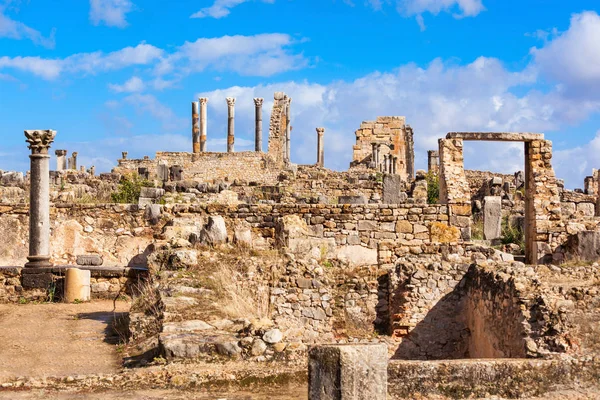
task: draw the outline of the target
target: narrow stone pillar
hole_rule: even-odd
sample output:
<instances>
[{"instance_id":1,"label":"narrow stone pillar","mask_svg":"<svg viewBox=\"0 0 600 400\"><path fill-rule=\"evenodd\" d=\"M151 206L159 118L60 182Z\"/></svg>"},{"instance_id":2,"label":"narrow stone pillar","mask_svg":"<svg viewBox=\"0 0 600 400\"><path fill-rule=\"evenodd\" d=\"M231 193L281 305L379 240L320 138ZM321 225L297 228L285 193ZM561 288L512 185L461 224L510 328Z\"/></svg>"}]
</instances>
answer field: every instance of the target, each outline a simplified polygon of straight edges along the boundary
<instances>
[{"instance_id":1,"label":"narrow stone pillar","mask_svg":"<svg viewBox=\"0 0 600 400\"><path fill-rule=\"evenodd\" d=\"M30 213L29 236L29 251L28 262L25 267L41 268L46 267L51 267L49 242L50 236L50 204L49 187L50 183L49 171L50 157L48 153L50 146L56 135L56 131L52 130L26 130L24 132L28 146L31 151L30 182Z\"/></svg>"},{"instance_id":2,"label":"narrow stone pillar","mask_svg":"<svg viewBox=\"0 0 600 400\"><path fill-rule=\"evenodd\" d=\"M437 151L431 150L429 151L428 152L428 172L433 173L431 174L437 175L439 171L439 152Z\"/></svg>"},{"instance_id":3,"label":"narrow stone pillar","mask_svg":"<svg viewBox=\"0 0 600 400\"><path fill-rule=\"evenodd\" d=\"M122 152L122 159L125 160L126 160L128 156L128 152Z\"/></svg>"},{"instance_id":4,"label":"narrow stone pillar","mask_svg":"<svg viewBox=\"0 0 600 400\"><path fill-rule=\"evenodd\" d=\"M235 98L230 98L226 98L228 109L228 125L227 148L227 152L234 152L234 126L235 112L234 108L235 104Z\"/></svg>"},{"instance_id":5,"label":"narrow stone pillar","mask_svg":"<svg viewBox=\"0 0 600 400\"><path fill-rule=\"evenodd\" d=\"M262 107L264 99L262 98L254 98L255 108L255 151L260 152L262 151Z\"/></svg>"},{"instance_id":6,"label":"narrow stone pillar","mask_svg":"<svg viewBox=\"0 0 600 400\"><path fill-rule=\"evenodd\" d=\"M90 170L89 168L89 173L91 176L95 176L95 166L91 166Z\"/></svg>"},{"instance_id":7,"label":"narrow stone pillar","mask_svg":"<svg viewBox=\"0 0 600 400\"><path fill-rule=\"evenodd\" d=\"M391 172L392 174L396 174L397 173L397 169L398 157L396 156L392 156L392 161Z\"/></svg>"},{"instance_id":8,"label":"narrow stone pillar","mask_svg":"<svg viewBox=\"0 0 600 400\"><path fill-rule=\"evenodd\" d=\"M206 152L207 132L207 106L208 98L199 98L200 108L200 152Z\"/></svg>"},{"instance_id":9,"label":"narrow stone pillar","mask_svg":"<svg viewBox=\"0 0 600 400\"><path fill-rule=\"evenodd\" d=\"M484 199L483 209L484 237L485 240L491 240L500 238L502 234L501 232L502 214L502 200L500 196L486 196Z\"/></svg>"},{"instance_id":10,"label":"narrow stone pillar","mask_svg":"<svg viewBox=\"0 0 600 400\"><path fill-rule=\"evenodd\" d=\"M286 119L286 149L287 161L291 163L291 111L291 107L292 97L288 98L287 106Z\"/></svg>"},{"instance_id":11,"label":"narrow stone pillar","mask_svg":"<svg viewBox=\"0 0 600 400\"><path fill-rule=\"evenodd\" d=\"M323 138L325 130L325 128L320 127L316 129L318 135L317 140L317 165L323 167L324 165L324 142Z\"/></svg>"},{"instance_id":12,"label":"narrow stone pillar","mask_svg":"<svg viewBox=\"0 0 600 400\"><path fill-rule=\"evenodd\" d=\"M383 172L385 173L389 173L389 159L388 155L384 155L383 164Z\"/></svg>"},{"instance_id":13,"label":"narrow stone pillar","mask_svg":"<svg viewBox=\"0 0 600 400\"><path fill-rule=\"evenodd\" d=\"M200 149L200 133L199 102L192 102L192 140L193 150L192 161L197 161L199 157Z\"/></svg>"},{"instance_id":14,"label":"narrow stone pillar","mask_svg":"<svg viewBox=\"0 0 600 400\"><path fill-rule=\"evenodd\" d=\"M377 167L376 158L377 154L377 145L376 143L372 143L372 151L370 167L376 169Z\"/></svg>"},{"instance_id":15,"label":"narrow stone pillar","mask_svg":"<svg viewBox=\"0 0 600 400\"><path fill-rule=\"evenodd\" d=\"M55 154L57 158L57 166L56 171L63 171L67 169L67 157L66 159L67 154L67 150L57 150L56 149Z\"/></svg>"},{"instance_id":16,"label":"narrow stone pillar","mask_svg":"<svg viewBox=\"0 0 600 400\"><path fill-rule=\"evenodd\" d=\"M310 350L308 363L309 371L309 400L387 400L387 384L388 352L386 344L357 344L355 345L324 345L315 347Z\"/></svg>"},{"instance_id":17,"label":"narrow stone pillar","mask_svg":"<svg viewBox=\"0 0 600 400\"><path fill-rule=\"evenodd\" d=\"M377 168L381 171L383 171L381 165L381 144L377 144L376 157L376 164Z\"/></svg>"},{"instance_id":18,"label":"narrow stone pillar","mask_svg":"<svg viewBox=\"0 0 600 400\"><path fill-rule=\"evenodd\" d=\"M78 154L77 152L73 152L71 157L69 159L69 164L68 166L70 170L77 170L77 158Z\"/></svg>"}]
</instances>

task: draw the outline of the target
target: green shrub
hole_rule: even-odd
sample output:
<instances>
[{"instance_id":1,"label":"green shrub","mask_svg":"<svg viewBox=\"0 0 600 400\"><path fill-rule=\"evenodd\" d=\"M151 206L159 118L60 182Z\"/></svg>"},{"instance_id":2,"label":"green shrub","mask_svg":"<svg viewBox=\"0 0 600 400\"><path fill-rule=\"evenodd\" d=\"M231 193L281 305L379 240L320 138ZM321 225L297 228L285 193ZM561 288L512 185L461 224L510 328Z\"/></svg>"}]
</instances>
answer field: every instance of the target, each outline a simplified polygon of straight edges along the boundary
<instances>
[{"instance_id":1,"label":"green shrub","mask_svg":"<svg viewBox=\"0 0 600 400\"><path fill-rule=\"evenodd\" d=\"M439 179L437 175L429 171L426 176L427 184L427 190L428 194L427 198L428 204L437 204L439 201Z\"/></svg>"},{"instance_id":2,"label":"green shrub","mask_svg":"<svg viewBox=\"0 0 600 400\"><path fill-rule=\"evenodd\" d=\"M133 204L138 203L142 187L153 187L152 183L147 180L143 179L137 174L126 175L121 178L117 192L111 194L111 198L113 202L118 203Z\"/></svg>"},{"instance_id":3,"label":"green shrub","mask_svg":"<svg viewBox=\"0 0 600 400\"><path fill-rule=\"evenodd\" d=\"M501 241L503 245L512 244L517 244L524 252L525 244L524 237L524 233L519 226L512 226L512 225L507 217L503 217L502 224L502 234Z\"/></svg>"}]
</instances>

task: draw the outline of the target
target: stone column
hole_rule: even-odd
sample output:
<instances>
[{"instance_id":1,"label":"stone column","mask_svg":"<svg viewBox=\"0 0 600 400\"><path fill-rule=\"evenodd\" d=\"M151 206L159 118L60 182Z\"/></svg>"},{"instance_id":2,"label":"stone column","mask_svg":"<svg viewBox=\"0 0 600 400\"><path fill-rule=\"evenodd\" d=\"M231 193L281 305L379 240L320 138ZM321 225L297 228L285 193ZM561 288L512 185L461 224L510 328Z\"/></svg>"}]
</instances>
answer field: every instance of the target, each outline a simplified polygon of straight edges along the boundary
<instances>
[{"instance_id":1,"label":"stone column","mask_svg":"<svg viewBox=\"0 0 600 400\"><path fill-rule=\"evenodd\" d=\"M235 111L234 113L235 98L230 98L226 98L228 109L228 125L227 148L227 152L234 152L234 125Z\"/></svg>"},{"instance_id":2,"label":"stone column","mask_svg":"<svg viewBox=\"0 0 600 400\"><path fill-rule=\"evenodd\" d=\"M396 174L397 173L397 169L398 157L394 156L392 156L392 161L391 172L392 174Z\"/></svg>"},{"instance_id":3,"label":"stone column","mask_svg":"<svg viewBox=\"0 0 600 400\"><path fill-rule=\"evenodd\" d=\"M384 155L383 166L383 172L385 173L389 173L389 157L388 155Z\"/></svg>"},{"instance_id":4,"label":"stone column","mask_svg":"<svg viewBox=\"0 0 600 400\"><path fill-rule=\"evenodd\" d=\"M206 152L207 132L207 106L208 98L199 98L200 110L200 152Z\"/></svg>"},{"instance_id":5,"label":"stone column","mask_svg":"<svg viewBox=\"0 0 600 400\"><path fill-rule=\"evenodd\" d=\"M128 156L128 152L122 152L122 159L125 160L126 160Z\"/></svg>"},{"instance_id":6,"label":"stone column","mask_svg":"<svg viewBox=\"0 0 600 400\"><path fill-rule=\"evenodd\" d=\"M287 161L290 162L291 160L291 150L290 152L291 144L291 107L292 97L288 98L287 106L286 119L286 149Z\"/></svg>"},{"instance_id":7,"label":"stone column","mask_svg":"<svg viewBox=\"0 0 600 400\"><path fill-rule=\"evenodd\" d=\"M77 170L77 158L78 154L77 152L73 152L71 157L69 159L69 164L68 166L70 170Z\"/></svg>"},{"instance_id":8,"label":"stone column","mask_svg":"<svg viewBox=\"0 0 600 400\"><path fill-rule=\"evenodd\" d=\"M370 164L371 168L377 168L376 157L377 159L377 145L376 143L372 143L372 149L371 162Z\"/></svg>"},{"instance_id":9,"label":"stone column","mask_svg":"<svg viewBox=\"0 0 600 400\"><path fill-rule=\"evenodd\" d=\"M381 162L381 144L377 144L376 155L376 168L377 168L381 171L382 171L381 166L380 168Z\"/></svg>"},{"instance_id":10,"label":"stone column","mask_svg":"<svg viewBox=\"0 0 600 400\"><path fill-rule=\"evenodd\" d=\"M199 102L192 102L192 140L193 150L192 161L197 161L199 157L200 149L200 137L199 114Z\"/></svg>"},{"instance_id":11,"label":"stone column","mask_svg":"<svg viewBox=\"0 0 600 400\"><path fill-rule=\"evenodd\" d=\"M24 132L28 146L31 151L30 160L31 165L30 168L31 173L30 178L31 185L30 190L30 213L29 236L29 251L28 262L25 267L41 268L46 267L52 267L50 260L50 250L49 246L50 232L49 164L50 157L48 153L50 146L56 135L56 131L50 130L26 130Z\"/></svg>"},{"instance_id":12,"label":"stone column","mask_svg":"<svg viewBox=\"0 0 600 400\"><path fill-rule=\"evenodd\" d=\"M429 172L435 175L438 175L439 169L439 152L437 151L431 150L429 151L428 152L428 172Z\"/></svg>"},{"instance_id":13,"label":"stone column","mask_svg":"<svg viewBox=\"0 0 600 400\"><path fill-rule=\"evenodd\" d=\"M57 150L56 149L55 154L57 158L57 166L56 171L63 171L67 169L67 157L66 159L67 154L67 150Z\"/></svg>"},{"instance_id":14,"label":"stone column","mask_svg":"<svg viewBox=\"0 0 600 400\"><path fill-rule=\"evenodd\" d=\"M317 140L317 166L323 167L324 165L324 143L323 138L325 130L325 128L320 127L316 129L318 135Z\"/></svg>"},{"instance_id":15,"label":"stone column","mask_svg":"<svg viewBox=\"0 0 600 400\"><path fill-rule=\"evenodd\" d=\"M262 107L264 99L262 98L254 98L255 108L255 151L260 152L262 151Z\"/></svg>"},{"instance_id":16,"label":"stone column","mask_svg":"<svg viewBox=\"0 0 600 400\"><path fill-rule=\"evenodd\" d=\"M383 344L354 344L352 345L328 345L316 346L310 350L308 363L309 375L309 400L387 400L388 362L388 353L387 346Z\"/></svg>"}]
</instances>

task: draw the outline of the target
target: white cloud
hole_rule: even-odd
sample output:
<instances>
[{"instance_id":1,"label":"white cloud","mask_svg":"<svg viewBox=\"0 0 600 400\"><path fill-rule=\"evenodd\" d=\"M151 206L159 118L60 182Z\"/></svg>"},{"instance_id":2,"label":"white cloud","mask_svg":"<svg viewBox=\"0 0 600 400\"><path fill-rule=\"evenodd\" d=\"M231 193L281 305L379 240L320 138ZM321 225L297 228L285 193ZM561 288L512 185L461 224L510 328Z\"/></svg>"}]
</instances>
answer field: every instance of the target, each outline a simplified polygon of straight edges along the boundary
<instances>
[{"instance_id":1,"label":"white cloud","mask_svg":"<svg viewBox=\"0 0 600 400\"><path fill-rule=\"evenodd\" d=\"M25 71L49 80L58 78L62 72L81 73L94 75L100 72L122 69L132 66L153 65L156 78L152 83L153 88L160 90L173 86L180 80L191 73L203 71L208 68L220 71L231 71L248 76L267 76L307 66L308 60L290 48L296 43L289 35L273 33L250 36L225 36L218 38L202 38L192 42L186 42L170 54L159 48L143 42L134 47L127 47L107 54L101 51L75 54L62 59L46 59L38 57L0 57L0 69L9 68ZM175 76L165 77L174 72Z\"/></svg>"},{"instance_id":2,"label":"white cloud","mask_svg":"<svg viewBox=\"0 0 600 400\"><path fill-rule=\"evenodd\" d=\"M565 179L565 185L572 188L576 187L583 188L583 180L585 176L591 176L593 167L597 169L600 165L600 131L598 131L593 139L589 143L569 149L559 150L554 150L553 155L553 164L556 171L565 172L557 177ZM572 161L577 160L577 162Z\"/></svg>"},{"instance_id":3,"label":"white cloud","mask_svg":"<svg viewBox=\"0 0 600 400\"><path fill-rule=\"evenodd\" d=\"M95 74L101 72L120 69L136 65L144 65L149 64L157 59L163 54L162 50L148 44L142 43L134 47L127 47L117 51L106 54L100 51L92 53L81 53L75 54L64 59L46 59L38 57L0 57L0 69L7 68L16 69L31 73L42 78L49 80L56 79L65 71L74 73L78 73L82 72L91 74Z\"/></svg>"},{"instance_id":4,"label":"white cloud","mask_svg":"<svg viewBox=\"0 0 600 400\"><path fill-rule=\"evenodd\" d=\"M188 122L185 118L180 117L169 107L161 103L155 96L148 94L142 94L137 93L127 96L124 100L125 102L133 106L138 112L143 114L145 113L149 114L161 122L163 131L170 132L184 129Z\"/></svg>"},{"instance_id":5,"label":"white cloud","mask_svg":"<svg viewBox=\"0 0 600 400\"><path fill-rule=\"evenodd\" d=\"M598 99L600 87L600 17L595 11L572 15L569 29L558 36L541 48L534 48L530 50L534 57L536 65L544 76L563 85L563 90L568 94L574 96L592 96Z\"/></svg>"},{"instance_id":6,"label":"white cloud","mask_svg":"<svg viewBox=\"0 0 600 400\"><path fill-rule=\"evenodd\" d=\"M142 79L136 76L134 76L121 85L117 84L109 84L109 88L113 91L119 93L125 92L130 93L140 92L144 90L145 85Z\"/></svg>"},{"instance_id":7,"label":"white cloud","mask_svg":"<svg viewBox=\"0 0 600 400\"><path fill-rule=\"evenodd\" d=\"M5 5L0 4L0 38L5 37L19 40L22 39L28 39L37 45L40 45L47 48L55 48L55 29L51 33L47 38L38 31L21 22L12 19L5 14Z\"/></svg>"},{"instance_id":8,"label":"white cloud","mask_svg":"<svg viewBox=\"0 0 600 400\"><path fill-rule=\"evenodd\" d=\"M427 12L431 13L435 15L443 11L448 12L458 9L460 13L453 13L457 17L462 17L475 16L485 10L482 0L397 0L397 7L400 12L409 16L414 15L418 15Z\"/></svg>"},{"instance_id":9,"label":"white cloud","mask_svg":"<svg viewBox=\"0 0 600 400\"><path fill-rule=\"evenodd\" d=\"M252 36L225 36L217 38L201 38L193 42L186 42L174 53L163 59L156 69L156 73L160 75L168 73L178 67L181 71L202 71L209 67L219 71L234 71L241 75L254 76L270 76L281 72L305 67L308 62L302 55L293 53L289 48L296 42L287 34L274 33L272 34L260 34Z\"/></svg>"},{"instance_id":10,"label":"white cloud","mask_svg":"<svg viewBox=\"0 0 600 400\"><path fill-rule=\"evenodd\" d=\"M92 24L97 25L103 24L107 26L123 28L127 26L128 24L126 20L126 14L134 10L134 4L129 0L90 0L90 10L89 17Z\"/></svg>"},{"instance_id":11,"label":"white cloud","mask_svg":"<svg viewBox=\"0 0 600 400\"><path fill-rule=\"evenodd\" d=\"M215 0L212 6L207 7L203 8L199 11L191 15L190 18L206 18L208 17L218 19L228 16L233 8L250 0ZM275 0L262 0L263 2L270 3L274 3Z\"/></svg>"}]
</instances>

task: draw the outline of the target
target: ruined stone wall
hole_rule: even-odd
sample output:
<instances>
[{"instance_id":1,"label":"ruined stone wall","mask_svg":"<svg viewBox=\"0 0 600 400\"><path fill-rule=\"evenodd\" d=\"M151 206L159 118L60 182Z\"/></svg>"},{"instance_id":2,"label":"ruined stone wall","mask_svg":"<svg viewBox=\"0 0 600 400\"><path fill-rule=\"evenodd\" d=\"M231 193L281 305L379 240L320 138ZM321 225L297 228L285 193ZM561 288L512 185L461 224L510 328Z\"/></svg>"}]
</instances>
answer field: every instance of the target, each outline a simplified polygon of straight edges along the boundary
<instances>
[{"instance_id":1,"label":"ruined stone wall","mask_svg":"<svg viewBox=\"0 0 600 400\"><path fill-rule=\"evenodd\" d=\"M119 165L114 169L114 173L138 172L140 168L146 168L151 180L161 180L159 176L159 165L165 165L167 169L174 166L179 166L183 170L182 175L183 179L189 179L201 182L227 181L232 182L237 180L244 182L275 183L279 172L268 155L261 152L248 152L224 153L204 152L197 154L197 161L192 161L193 153L179 152L157 152L155 160L137 160L131 159L119 160Z\"/></svg>"},{"instance_id":2,"label":"ruined stone wall","mask_svg":"<svg viewBox=\"0 0 600 400\"><path fill-rule=\"evenodd\" d=\"M490 189L490 181L494 178L500 178L503 184L506 183L514 183L514 174L503 174L486 171L470 170L465 170L465 175L470 188L471 200L478 200L482 201L484 196L489 195Z\"/></svg>"},{"instance_id":3,"label":"ruined stone wall","mask_svg":"<svg viewBox=\"0 0 600 400\"><path fill-rule=\"evenodd\" d=\"M350 167L367 166L372 162L372 143L381 143L380 164L382 164L384 155L390 154L398 157L397 174L401 176L404 180L414 177L414 149L413 132L409 125L406 125L406 117L395 116L391 117L379 117L374 121L366 121L362 122L360 128L355 132L356 138L356 143L353 147L353 160ZM379 165L374 169L379 170Z\"/></svg>"},{"instance_id":4,"label":"ruined stone wall","mask_svg":"<svg viewBox=\"0 0 600 400\"><path fill-rule=\"evenodd\" d=\"M286 136L287 120L286 116L288 100L287 96L282 92L276 92L274 98L274 102L271 114L269 126L268 153L274 161L276 165L282 167L284 163L284 157L286 150Z\"/></svg>"}]
</instances>

